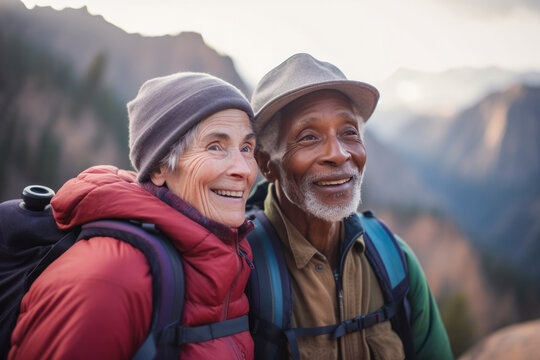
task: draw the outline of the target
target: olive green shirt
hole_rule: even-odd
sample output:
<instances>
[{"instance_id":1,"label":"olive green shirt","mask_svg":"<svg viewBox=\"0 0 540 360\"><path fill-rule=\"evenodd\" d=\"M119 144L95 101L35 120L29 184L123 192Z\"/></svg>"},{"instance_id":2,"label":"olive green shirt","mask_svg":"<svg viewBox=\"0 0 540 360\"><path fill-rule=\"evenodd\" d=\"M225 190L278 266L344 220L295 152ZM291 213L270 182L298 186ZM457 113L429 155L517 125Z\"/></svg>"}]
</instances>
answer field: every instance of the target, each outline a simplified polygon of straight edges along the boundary
<instances>
[{"instance_id":1,"label":"olive green shirt","mask_svg":"<svg viewBox=\"0 0 540 360\"><path fill-rule=\"evenodd\" d=\"M291 280L294 301L292 327L312 327L330 325L375 311L384 305L383 295L376 277L364 253L365 247L363 236L357 237L345 257L342 276L343 292L338 294L334 272L325 256L316 249L296 228L282 212L275 195L274 185L270 184L264 204L265 214L276 230L283 244L284 253ZM329 335L297 338L301 359L404 359L404 352L401 340L391 328L390 322L386 321L375 325L364 330L347 334L335 340L330 339ZM425 358L452 359L447 336L434 303L433 308L419 309L435 315L437 322L423 321L424 330L416 332L413 326L414 344L418 354L426 345L427 334L431 326L436 326L438 341L433 342L434 348L427 349ZM424 320L425 316L416 314L413 309L413 320L415 315ZM428 298L432 299L426 283ZM342 230L341 243L346 234ZM415 270L409 272L415 272L419 265L415 262Z\"/></svg>"}]
</instances>

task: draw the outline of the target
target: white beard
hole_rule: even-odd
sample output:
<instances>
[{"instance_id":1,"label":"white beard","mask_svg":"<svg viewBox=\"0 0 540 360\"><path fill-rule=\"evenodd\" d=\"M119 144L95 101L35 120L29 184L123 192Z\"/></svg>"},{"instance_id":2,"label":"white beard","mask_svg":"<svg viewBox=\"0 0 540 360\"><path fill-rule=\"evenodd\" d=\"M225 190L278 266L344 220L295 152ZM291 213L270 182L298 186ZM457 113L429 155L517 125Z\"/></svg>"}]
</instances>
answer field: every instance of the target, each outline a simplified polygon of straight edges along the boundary
<instances>
[{"instance_id":1,"label":"white beard","mask_svg":"<svg viewBox=\"0 0 540 360\"><path fill-rule=\"evenodd\" d=\"M316 195L312 189L315 179L313 175L302 178L300 185L297 187L285 177L280 178L280 183L283 191L288 200L304 211L322 220L333 222L341 220L356 212L361 202L361 186L363 179L363 173L357 171L350 180L354 182L352 198L345 203L336 205L329 205L322 202ZM285 173L281 168L281 174Z\"/></svg>"}]
</instances>

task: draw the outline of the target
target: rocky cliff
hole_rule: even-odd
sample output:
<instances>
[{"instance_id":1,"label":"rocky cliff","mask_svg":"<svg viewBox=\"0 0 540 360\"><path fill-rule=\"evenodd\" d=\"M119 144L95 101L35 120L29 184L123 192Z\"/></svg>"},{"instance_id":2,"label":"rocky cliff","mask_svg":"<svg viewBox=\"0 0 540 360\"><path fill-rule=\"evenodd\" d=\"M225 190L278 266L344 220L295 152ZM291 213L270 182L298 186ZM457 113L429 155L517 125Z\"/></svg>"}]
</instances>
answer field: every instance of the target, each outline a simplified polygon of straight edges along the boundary
<instances>
[{"instance_id":1,"label":"rocky cliff","mask_svg":"<svg viewBox=\"0 0 540 360\"><path fill-rule=\"evenodd\" d=\"M540 359L540 320L536 320L518 324L504 328L487 337L459 358L459 360L527 360Z\"/></svg>"}]
</instances>

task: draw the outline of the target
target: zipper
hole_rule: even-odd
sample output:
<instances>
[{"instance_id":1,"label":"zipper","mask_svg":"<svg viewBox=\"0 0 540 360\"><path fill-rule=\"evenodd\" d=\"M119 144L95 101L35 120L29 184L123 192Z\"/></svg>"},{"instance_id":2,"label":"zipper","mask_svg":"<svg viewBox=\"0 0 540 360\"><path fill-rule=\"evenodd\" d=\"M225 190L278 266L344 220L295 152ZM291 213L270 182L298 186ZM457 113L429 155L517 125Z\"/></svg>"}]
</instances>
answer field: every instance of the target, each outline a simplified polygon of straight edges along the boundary
<instances>
[{"instance_id":1,"label":"zipper","mask_svg":"<svg viewBox=\"0 0 540 360\"><path fill-rule=\"evenodd\" d=\"M231 285L228 290L226 296L224 300L222 315L222 321L227 320L228 314L228 310L232 285L232 282ZM233 283L235 282L239 275L241 271L242 263L238 256L235 257L236 261L236 267L237 269L235 277L233 279ZM239 248L238 233L237 229L233 229L234 235L234 247L237 253L238 253Z\"/></svg>"},{"instance_id":2,"label":"zipper","mask_svg":"<svg viewBox=\"0 0 540 360\"><path fill-rule=\"evenodd\" d=\"M346 245L344 249L341 254L341 257L339 263L339 269L334 270L334 277L336 284L338 300L339 303L340 321L344 321L345 314L344 299L344 291L342 283L342 277L344 266L345 259L347 255L354 243L354 239L356 239L362 235L364 231L361 231L353 237L351 239Z\"/></svg>"},{"instance_id":3,"label":"zipper","mask_svg":"<svg viewBox=\"0 0 540 360\"><path fill-rule=\"evenodd\" d=\"M247 253L240 247L238 247L238 254L245 259L246 262L250 268L250 269L254 269L255 267L253 263L249 258L247 255Z\"/></svg>"},{"instance_id":4,"label":"zipper","mask_svg":"<svg viewBox=\"0 0 540 360\"><path fill-rule=\"evenodd\" d=\"M233 284L237 279L241 272L243 265L241 258L244 258L250 267L254 264L249 260L245 251L240 248L238 238L238 233L236 229L234 229L234 246L238 255L234 258L236 258L237 271L235 276L233 280ZM245 359L245 354L241 350L238 345L234 340L232 336L227 336L223 338L226 343L231 350L235 358L241 360ZM227 293L223 306L222 321L227 320L228 314L228 310L232 284Z\"/></svg>"},{"instance_id":5,"label":"zipper","mask_svg":"<svg viewBox=\"0 0 540 360\"><path fill-rule=\"evenodd\" d=\"M334 270L334 277L336 284L338 300L339 309L340 321L343 321L344 315L344 294L341 282L341 278L338 269Z\"/></svg>"},{"instance_id":6,"label":"zipper","mask_svg":"<svg viewBox=\"0 0 540 360\"><path fill-rule=\"evenodd\" d=\"M355 241L353 241L363 234L363 230L362 230L349 240L349 242L345 244L345 247L342 252L339 263L339 269L334 270L334 276L336 283L337 293L339 304L340 317L340 321L345 321L344 291L342 281L343 281L342 276L344 268L345 260L348 253L353 245ZM343 341L338 341L338 351L340 358L349 352L346 347L346 343Z\"/></svg>"}]
</instances>

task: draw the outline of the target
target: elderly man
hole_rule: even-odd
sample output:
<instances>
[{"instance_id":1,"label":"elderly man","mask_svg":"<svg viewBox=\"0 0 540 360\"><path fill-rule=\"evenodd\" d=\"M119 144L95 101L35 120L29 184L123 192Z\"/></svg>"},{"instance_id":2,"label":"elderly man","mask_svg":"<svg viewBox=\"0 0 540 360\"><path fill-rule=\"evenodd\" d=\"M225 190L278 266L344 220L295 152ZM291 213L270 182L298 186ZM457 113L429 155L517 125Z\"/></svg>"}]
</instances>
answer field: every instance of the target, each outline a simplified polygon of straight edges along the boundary
<instances>
[{"instance_id":1,"label":"elderly man","mask_svg":"<svg viewBox=\"0 0 540 360\"><path fill-rule=\"evenodd\" d=\"M256 156L260 171L268 181L260 184L247 204L258 228L248 239L253 247L255 268L252 273L248 290L250 298L252 329L256 346L256 358L349 359L452 359L447 335L434 300L418 261L409 247L384 227L370 214L357 214L366 155L363 139L364 125L373 112L379 97L378 90L367 84L350 80L335 66L318 60L307 54L296 54L270 71L258 84L252 96L258 145Z\"/></svg>"}]
</instances>

